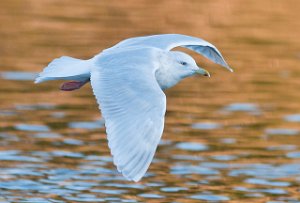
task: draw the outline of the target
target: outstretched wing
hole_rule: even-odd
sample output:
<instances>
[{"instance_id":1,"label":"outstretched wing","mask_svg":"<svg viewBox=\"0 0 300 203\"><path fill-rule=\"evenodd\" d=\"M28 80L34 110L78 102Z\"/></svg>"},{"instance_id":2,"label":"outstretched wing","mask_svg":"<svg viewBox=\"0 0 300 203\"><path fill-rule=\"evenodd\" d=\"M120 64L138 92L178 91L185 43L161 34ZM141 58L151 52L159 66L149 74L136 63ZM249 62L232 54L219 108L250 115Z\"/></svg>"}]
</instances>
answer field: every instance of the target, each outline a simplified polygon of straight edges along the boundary
<instances>
[{"instance_id":1,"label":"outstretched wing","mask_svg":"<svg viewBox=\"0 0 300 203\"><path fill-rule=\"evenodd\" d=\"M159 86L155 78L155 64L151 62L152 54L130 51L121 53L113 54L103 58L101 63L103 67L99 67L91 71L91 83L93 91L100 106L105 122L109 145L114 163L119 171L129 180L139 181L146 172L152 160L162 134L164 125L164 118L166 107L166 99L165 95Z\"/></svg>"},{"instance_id":2,"label":"outstretched wing","mask_svg":"<svg viewBox=\"0 0 300 203\"><path fill-rule=\"evenodd\" d=\"M154 47L166 50L170 50L174 48L179 46L187 48L192 50L204 56L214 62L221 65L226 68L232 72L233 71L228 65L219 51L215 46L208 42L202 39L185 35L177 34L164 34L160 35L156 35L141 37L130 38L120 42L111 48L117 48L135 46L145 46Z\"/></svg>"}]
</instances>

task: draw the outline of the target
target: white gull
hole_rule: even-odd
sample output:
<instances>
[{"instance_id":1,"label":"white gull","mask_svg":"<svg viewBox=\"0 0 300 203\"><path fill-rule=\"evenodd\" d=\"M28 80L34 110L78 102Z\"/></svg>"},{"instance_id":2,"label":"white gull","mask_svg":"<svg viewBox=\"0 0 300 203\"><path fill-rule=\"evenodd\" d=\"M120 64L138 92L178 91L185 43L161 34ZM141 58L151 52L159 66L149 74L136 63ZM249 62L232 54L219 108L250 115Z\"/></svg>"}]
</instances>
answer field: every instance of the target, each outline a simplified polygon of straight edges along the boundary
<instances>
[{"instance_id":1,"label":"white gull","mask_svg":"<svg viewBox=\"0 0 300 203\"><path fill-rule=\"evenodd\" d=\"M68 91L78 89L86 83L90 81L95 95L104 118L109 147L113 156L113 161L117 168L128 180L139 181L145 174L152 160L163 132L166 107L166 97L163 90L172 87L184 78L197 74L208 76L210 75L205 69L199 68L193 58L185 53L178 51L169 51L178 46L190 49L204 56L214 62L232 71L216 47L203 39L179 34L164 34L150 36L130 38L120 42L114 46L103 51L89 60L82 60L64 56L54 60L41 72L35 82L38 83L50 80L73 80L62 85L61 89Z\"/></svg>"}]
</instances>

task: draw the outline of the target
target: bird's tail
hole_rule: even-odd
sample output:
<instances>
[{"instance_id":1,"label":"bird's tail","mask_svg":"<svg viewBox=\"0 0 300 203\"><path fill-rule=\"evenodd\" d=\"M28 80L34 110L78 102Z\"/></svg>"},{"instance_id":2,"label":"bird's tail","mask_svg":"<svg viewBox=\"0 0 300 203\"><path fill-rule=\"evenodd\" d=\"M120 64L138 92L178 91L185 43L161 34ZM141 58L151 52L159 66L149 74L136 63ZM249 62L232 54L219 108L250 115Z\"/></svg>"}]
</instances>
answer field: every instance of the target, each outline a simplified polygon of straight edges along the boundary
<instances>
[{"instance_id":1,"label":"bird's tail","mask_svg":"<svg viewBox=\"0 0 300 203\"><path fill-rule=\"evenodd\" d=\"M35 83L40 83L45 81L54 80L73 80L84 81L90 78L90 72L92 64L92 60L81 60L66 56L62 56L62 57L55 59L40 73L39 74L35 81Z\"/></svg>"}]
</instances>

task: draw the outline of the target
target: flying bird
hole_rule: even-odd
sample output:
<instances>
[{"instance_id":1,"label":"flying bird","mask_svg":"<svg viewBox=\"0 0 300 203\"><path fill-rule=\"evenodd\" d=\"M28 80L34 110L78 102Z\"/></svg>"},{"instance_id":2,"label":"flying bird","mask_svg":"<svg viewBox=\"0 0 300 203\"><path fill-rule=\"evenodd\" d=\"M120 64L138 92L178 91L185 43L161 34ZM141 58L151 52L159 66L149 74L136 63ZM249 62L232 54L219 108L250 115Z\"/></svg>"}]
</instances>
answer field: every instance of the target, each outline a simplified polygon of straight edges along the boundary
<instances>
[{"instance_id":1,"label":"flying bird","mask_svg":"<svg viewBox=\"0 0 300 203\"><path fill-rule=\"evenodd\" d=\"M195 51L214 62L232 71L217 48L209 42L199 38L178 34L164 34L130 38L122 41L110 48L104 50L90 59L86 60L81 60L66 56L55 59L39 74L34 83L39 83L51 80L70 80L61 86L61 90L69 91L78 89L88 82L90 82L94 93L104 118L109 147L113 157L113 161L117 168L127 180L139 181L145 174L153 158L163 132L166 107L166 95L162 91L175 85L184 78L197 74L205 76L211 76L205 69L198 67L194 59L186 53L178 51L170 51L176 47L183 47Z\"/></svg>"}]
</instances>

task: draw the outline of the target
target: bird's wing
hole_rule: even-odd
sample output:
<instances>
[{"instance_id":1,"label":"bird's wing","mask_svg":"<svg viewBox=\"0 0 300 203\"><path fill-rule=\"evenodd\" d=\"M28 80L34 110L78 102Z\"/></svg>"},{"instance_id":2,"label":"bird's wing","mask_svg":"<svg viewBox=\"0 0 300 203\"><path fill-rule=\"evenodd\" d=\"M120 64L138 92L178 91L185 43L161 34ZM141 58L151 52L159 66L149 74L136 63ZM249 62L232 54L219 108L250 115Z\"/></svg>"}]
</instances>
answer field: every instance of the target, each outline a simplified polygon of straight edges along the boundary
<instances>
[{"instance_id":1,"label":"bird's wing","mask_svg":"<svg viewBox=\"0 0 300 203\"><path fill-rule=\"evenodd\" d=\"M190 36L178 34L163 34L161 35L156 35L141 37L130 38L122 41L114 46L113 48L117 48L135 46L146 46L159 48L165 50L170 50L174 48L179 46L187 48L192 50L204 56L214 62L221 65L226 68L232 72L233 71L228 65L224 59L220 52L215 46L208 42L202 39Z\"/></svg>"},{"instance_id":2,"label":"bird's wing","mask_svg":"<svg viewBox=\"0 0 300 203\"><path fill-rule=\"evenodd\" d=\"M114 163L119 171L129 180L139 181L146 172L152 160L162 134L164 125L164 118L166 107L166 97L155 79L155 64L151 62L152 55L137 53L131 55L130 51L120 55L116 54L111 57L116 59L104 59L105 63L101 63L103 67L99 67L91 72L91 84L103 116L105 121L108 142L113 158Z\"/></svg>"}]
</instances>

